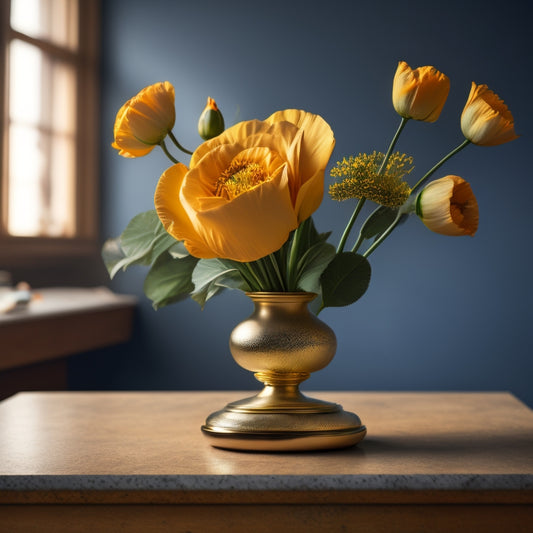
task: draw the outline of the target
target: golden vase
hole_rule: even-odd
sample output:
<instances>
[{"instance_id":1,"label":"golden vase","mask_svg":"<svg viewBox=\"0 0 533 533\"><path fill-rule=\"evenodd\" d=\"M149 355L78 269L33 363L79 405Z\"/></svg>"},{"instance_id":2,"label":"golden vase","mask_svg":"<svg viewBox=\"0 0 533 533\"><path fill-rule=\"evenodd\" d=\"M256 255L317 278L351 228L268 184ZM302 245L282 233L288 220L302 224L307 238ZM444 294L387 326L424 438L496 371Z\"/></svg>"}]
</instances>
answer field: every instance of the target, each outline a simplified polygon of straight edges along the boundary
<instances>
[{"instance_id":1,"label":"golden vase","mask_svg":"<svg viewBox=\"0 0 533 533\"><path fill-rule=\"evenodd\" d=\"M336 338L333 330L309 311L308 305L316 295L311 293L254 292L247 293L254 303L254 311L250 317L236 326L230 337L230 350L236 362L242 367L252 372L264 386L258 394L229 404L225 408L210 415L201 429L215 447L238 450L273 451L297 451L339 448L352 446L364 438L366 429L357 415L344 411L340 405L307 397L300 392L299 384L308 378L310 374L323 368L332 360L336 350Z\"/></svg>"}]
</instances>

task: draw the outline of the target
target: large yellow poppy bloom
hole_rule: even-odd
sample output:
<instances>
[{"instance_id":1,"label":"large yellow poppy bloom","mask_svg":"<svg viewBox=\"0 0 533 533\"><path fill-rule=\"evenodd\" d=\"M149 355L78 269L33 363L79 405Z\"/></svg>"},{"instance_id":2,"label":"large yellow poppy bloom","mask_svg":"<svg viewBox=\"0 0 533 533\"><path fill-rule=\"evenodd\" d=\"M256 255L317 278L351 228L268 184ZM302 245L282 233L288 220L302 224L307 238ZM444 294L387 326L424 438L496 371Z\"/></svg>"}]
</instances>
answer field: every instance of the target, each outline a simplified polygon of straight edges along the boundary
<instances>
[{"instance_id":1,"label":"large yellow poppy bloom","mask_svg":"<svg viewBox=\"0 0 533 533\"><path fill-rule=\"evenodd\" d=\"M478 85L472 81L471 91L461 116L461 128L465 138L478 145L487 146L493 146L505 143L518 138L514 130L514 120L512 114L502 100L491 90L485 85Z\"/></svg>"},{"instance_id":2,"label":"large yellow poppy bloom","mask_svg":"<svg viewBox=\"0 0 533 533\"><path fill-rule=\"evenodd\" d=\"M182 241L193 256L204 258L225 258L243 262L254 261L279 249L294 229L317 209L322 200L324 185L324 172L335 143L332 130L320 116L303 111L291 109L277 112L263 121L255 120L238 123L218 136L200 145L191 157L190 169L178 163L163 173L156 188L155 205L158 215L167 231L177 239Z\"/></svg>"},{"instance_id":3,"label":"large yellow poppy bloom","mask_svg":"<svg viewBox=\"0 0 533 533\"><path fill-rule=\"evenodd\" d=\"M164 139L174 126L175 118L175 109L174 104L175 94L174 87L167 81L157 83L146 87L123 105L117 114L114 127L114 141L111 145L119 151L119 155L130 158L140 157L147 154Z\"/></svg>"},{"instance_id":4,"label":"large yellow poppy bloom","mask_svg":"<svg viewBox=\"0 0 533 533\"><path fill-rule=\"evenodd\" d=\"M405 118L428 122L435 122L439 117L449 93L450 83L448 77L431 66L425 66L412 69L405 61L400 61L393 81L393 91L392 98L394 108L399 115Z\"/></svg>"}]
</instances>

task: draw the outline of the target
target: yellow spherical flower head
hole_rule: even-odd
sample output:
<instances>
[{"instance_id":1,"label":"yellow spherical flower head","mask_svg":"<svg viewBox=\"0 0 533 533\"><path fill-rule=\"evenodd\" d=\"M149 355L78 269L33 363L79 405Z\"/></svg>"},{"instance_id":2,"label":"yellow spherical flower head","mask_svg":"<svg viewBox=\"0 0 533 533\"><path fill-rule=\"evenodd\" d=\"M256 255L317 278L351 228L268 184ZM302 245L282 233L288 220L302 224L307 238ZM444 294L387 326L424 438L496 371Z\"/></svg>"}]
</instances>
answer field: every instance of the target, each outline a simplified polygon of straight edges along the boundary
<instances>
[{"instance_id":1,"label":"yellow spherical flower head","mask_svg":"<svg viewBox=\"0 0 533 533\"><path fill-rule=\"evenodd\" d=\"M279 249L294 229L317 209L322 200L324 184L324 171L334 147L334 137L331 128L320 116L298 110L278 111L263 121L255 120L238 123L214 138L200 145L191 158L190 169L179 163L171 167L160 178L155 195L156 210L166 230L177 239L182 241L193 256L204 258L224 258L244 262L254 261Z\"/></svg>"},{"instance_id":2,"label":"yellow spherical flower head","mask_svg":"<svg viewBox=\"0 0 533 533\"><path fill-rule=\"evenodd\" d=\"M416 213L430 230L440 234L453 236L474 235L477 230L479 218L478 204L469 184L458 176L450 175L429 183L418 195L416 203Z\"/></svg>"},{"instance_id":3,"label":"yellow spherical flower head","mask_svg":"<svg viewBox=\"0 0 533 533\"><path fill-rule=\"evenodd\" d=\"M130 158L140 157L147 154L164 139L174 126L175 118L175 112L174 101L175 95L173 86L168 82L159 82L145 88L123 105L117 114L114 127L114 141L111 145L119 151L119 155Z\"/></svg>"},{"instance_id":4,"label":"yellow spherical flower head","mask_svg":"<svg viewBox=\"0 0 533 533\"><path fill-rule=\"evenodd\" d=\"M487 85L477 85L472 81L471 90L466 104L461 116L461 128L465 138L475 144L483 146L492 146L502 144L518 138L514 130L514 120L512 114L504 103L492 90L488 89Z\"/></svg>"},{"instance_id":5,"label":"yellow spherical flower head","mask_svg":"<svg viewBox=\"0 0 533 533\"><path fill-rule=\"evenodd\" d=\"M329 192L332 199L340 201L356 198L360 199L365 198L387 207L399 207L407 200L411 192L409 185L404 180L404 176L412 171L413 157L397 152L391 154L382 173L378 172L385 157L383 153L375 151L371 154L360 154L356 157L351 156L340 161L331 170L331 177L342 178L339 182L330 185Z\"/></svg>"},{"instance_id":6,"label":"yellow spherical flower head","mask_svg":"<svg viewBox=\"0 0 533 533\"><path fill-rule=\"evenodd\" d=\"M399 115L405 118L428 122L435 122L439 117L448 95L450 87L449 78L431 66L424 66L412 70L405 61L400 61L394 78L392 99L394 108Z\"/></svg>"}]
</instances>

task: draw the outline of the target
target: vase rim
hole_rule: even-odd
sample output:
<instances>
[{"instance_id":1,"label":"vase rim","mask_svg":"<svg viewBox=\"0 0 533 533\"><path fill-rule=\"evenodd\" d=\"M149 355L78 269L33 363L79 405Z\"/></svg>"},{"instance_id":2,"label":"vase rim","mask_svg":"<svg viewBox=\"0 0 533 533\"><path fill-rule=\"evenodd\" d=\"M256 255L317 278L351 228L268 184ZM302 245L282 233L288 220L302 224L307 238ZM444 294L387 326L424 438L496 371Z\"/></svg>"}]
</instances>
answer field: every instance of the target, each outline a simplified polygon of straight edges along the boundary
<instances>
[{"instance_id":1,"label":"vase rim","mask_svg":"<svg viewBox=\"0 0 533 533\"><path fill-rule=\"evenodd\" d=\"M294 301L309 302L316 298L317 294L313 292L306 292L302 291L292 292L258 291L250 291L245 293L249 297L254 301L267 301L271 302L288 301Z\"/></svg>"}]
</instances>

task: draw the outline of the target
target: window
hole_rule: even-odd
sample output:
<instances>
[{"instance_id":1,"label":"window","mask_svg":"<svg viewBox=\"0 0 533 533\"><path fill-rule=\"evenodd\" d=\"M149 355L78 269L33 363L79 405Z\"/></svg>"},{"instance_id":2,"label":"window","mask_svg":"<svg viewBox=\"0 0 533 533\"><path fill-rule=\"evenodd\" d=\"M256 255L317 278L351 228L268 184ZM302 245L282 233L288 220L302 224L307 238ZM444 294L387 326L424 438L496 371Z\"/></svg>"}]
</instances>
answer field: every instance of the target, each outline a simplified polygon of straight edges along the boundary
<instances>
[{"instance_id":1,"label":"window","mask_svg":"<svg viewBox=\"0 0 533 533\"><path fill-rule=\"evenodd\" d=\"M12 260L94 254L97 250L97 119L99 19L97 0L7 0L0 2L0 17L3 60L0 75L0 95L3 104L0 109L2 135L0 205L0 267L8 266Z\"/></svg>"}]
</instances>

